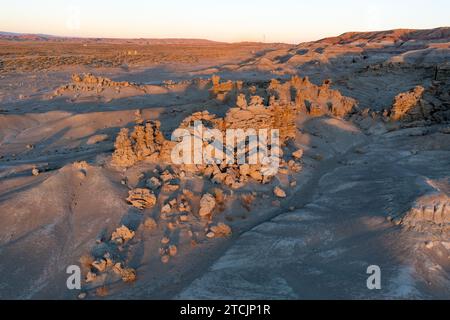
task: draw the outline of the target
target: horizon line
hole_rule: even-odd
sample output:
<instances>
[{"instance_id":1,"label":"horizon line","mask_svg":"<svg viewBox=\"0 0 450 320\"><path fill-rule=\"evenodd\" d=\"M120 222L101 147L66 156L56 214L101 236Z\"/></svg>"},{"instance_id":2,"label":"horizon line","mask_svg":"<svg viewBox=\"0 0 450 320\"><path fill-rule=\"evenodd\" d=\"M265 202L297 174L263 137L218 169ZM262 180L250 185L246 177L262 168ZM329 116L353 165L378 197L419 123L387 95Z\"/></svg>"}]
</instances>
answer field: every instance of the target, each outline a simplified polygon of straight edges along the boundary
<instances>
[{"instance_id":1,"label":"horizon line","mask_svg":"<svg viewBox=\"0 0 450 320\"><path fill-rule=\"evenodd\" d=\"M351 30L337 35L324 37L314 40L298 42L287 42L277 41L273 42L255 41L248 40L238 41L222 41L205 38L161 37L129 37L131 38L123 37L113 37L91 36L73 36L52 34L28 32L24 32L6 31L0 30L0 35L23 36L36 36L54 38L84 40L93 40L97 39L106 40L190 40L205 41L215 43L229 44L250 43L280 44L298 44L323 40L329 38L338 37L348 33L368 33L383 32L403 30L414 31L433 30L450 28L450 26L438 26L440 27L428 28L398 28L381 30L361 31L353 31Z\"/></svg>"}]
</instances>

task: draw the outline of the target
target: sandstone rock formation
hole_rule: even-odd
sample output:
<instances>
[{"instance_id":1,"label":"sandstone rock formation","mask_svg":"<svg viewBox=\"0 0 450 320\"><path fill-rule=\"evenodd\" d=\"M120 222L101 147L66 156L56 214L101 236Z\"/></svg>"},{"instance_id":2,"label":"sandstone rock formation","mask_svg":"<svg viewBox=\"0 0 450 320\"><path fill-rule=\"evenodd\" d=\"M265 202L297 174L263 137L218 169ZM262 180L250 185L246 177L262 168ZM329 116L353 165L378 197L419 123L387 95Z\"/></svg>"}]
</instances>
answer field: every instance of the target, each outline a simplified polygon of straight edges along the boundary
<instances>
[{"instance_id":1,"label":"sandstone rock formation","mask_svg":"<svg viewBox=\"0 0 450 320\"><path fill-rule=\"evenodd\" d=\"M136 279L136 272L134 269L130 268L123 268L121 263L117 263L113 266L113 270L115 274L119 275L122 279L122 281L127 282L125 283L134 282Z\"/></svg>"},{"instance_id":2,"label":"sandstone rock formation","mask_svg":"<svg viewBox=\"0 0 450 320\"><path fill-rule=\"evenodd\" d=\"M209 237L213 237L218 238L231 236L232 232L231 228L227 225L223 223L218 223L217 225L213 226L210 228Z\"/></svg>"},{"instance_id":3,"label":"sandstone rock formation","mask_svg":"<svg viewBox=\"0 0 450 320\"><path fill-rule=\"evenodd\" d=\"M242 88L242 81L238 81L234 82L230 80L220 83L220 77L216 75L211 76L212 87L210 91L210 96L221 101L228 101L230 98L235 97Z\"/></svg>"},{"instance_id":4,"label":"sandstone rock formation","mask_svg":"<svg viewBox=\"0 0 450 320\"><path fill-rule=\"evenodd\" d=\"M212 145L203 136L199 136L194 124L201 123L205 129L217 129L225 139L227 129L242 130L244 134L252 133L258 135L261 129L267 129L269 143L272 128L279 130L279 145L265 146L267 155L277 153L282 156L282 146L297 135L296 119L299 113L303 112L312 116L327 115L344 116L352 112L356 106L356 101L350 98L344 97L338 91L330 89L330 81L325 81L322 86L317 86L309 82L308 78L301 78L294 76L291 80L283 83L276 80L266 84L239 83L222 85L219 77L212 77L213 92L219 92L232 90L236 92L236 107L228 109L223 119L206 111L194 113L186 118L180 123L179 128L188 130L194 139L200 140L203 147L212 146L215 154L232 153L237 159L238 151L238 145L232 150L218 150L216 145ZM132 167L136 162L145 160L172 163L172 150L179 141L171 141L165 140L160 131L160 124L156 121L149 121L145 123L140 119L130 136L128 129L122 129L116 140L114 153L112 159L112 164L121 167ZM222 184L235 189L241 188L250 178L261 183L268 183L273 176L277 174L279 166L283 165L285 169L279 169L284 173L301 171L302 167L298 161L303 157L299 150L288 163L283 162L272 165L270 157L265 158L265 164L260 157L258 164L216 163L212 162L199 165L183 165L184 170L201 173L215 183ZM163 182L162 192L172 192L178 190L179 185ZM255 151L245 142L244 155L247 160ZM155 179L147 182L152 189L159 188L158 183ZM262 96L256 95L259 91Z\"/></svg>"},{"instance_id":5,"label":"sandstone rock formation","mask_svg":"<svg viewBox=\"0 0 450 320\"><path fill-rule=\"evenodd\" d=\"M350 98L344 97L337 91L329 88L330 82L326 80L322 86L317 86L309 82L308 78L300 78L296 76L283 84L273 79L266 88L249 83L244 85L242 82L221 84L219 77L215 76L212 79L214 93L236 89L239 93L236 97L236 107L229 109L224 118L220 118L206 111L194 113L182 121L178 128L188 129L195 139L204 139L196 136L194 124L200 122L206 128L219 130L225 136L225 129L241 129L245 132L250 129L254 130L257 135L260 129L278 129L280 142L282 146L290 139L295 137L297 130L295 121L298 113L302 111L314 116L329 114L336 116L344 116L351 112L356 106L356 101ZM160 131L160 123L156 121L136 125L130 137L127 129L122 129L116 141L112 162L115 166L130 167L139 161L148 160L157 160L171 162L171 151L178 142L165 140ZM188 169L201 171L217 183L222 183L233 188L240 188L248 177L260 182L266 182L277 172L270 174L271 168L263 168L262 164L241 165L233 164L222 165L208 164ZM301 166L297 163L291 164L289 169L298 172ZM245 152L247 157L254 151L247 148ZM255 95L255 92L262 92L266 97ZM203 141L204 146L208 145L207 141ZM246 94L250 96L248 102Z\"/></svg>"},{"instance_id":6,"label":"sandstone rock formation","mask_svg":"<svg viewBox=\"0 0 450 320\"><path fill-rule=\"evenodd\" d=\"M199 215L202 217L212 216L211 215L216 206L216 201L213 195L212 195L208 193L203 195L200 201L200 206Z\"/></svg>"},{"instance_id":7,"label":"sandstone rock formation","mask_svg":"<svg viewBox=\"0 0 450 320\"><path fill-rule=\"evenodd\" d=\"M128 203L129 202L135 207L141 210L153 207L156 203L156 197L153 193L153 192L148 189L140 188L136 188L138 189L130 190L129 192L129 196L127 199Z\"/></svg>"},{"instance_id":8,"label":"sandstone rock formation","mask_svg":"<svg viewBox=\"0 0 450 320\"><path fill-rule=\"evenodd\" d=\"M159 156L165 142L165 140L160 130L160 121L149 121L145 123L136 125L130 137L128 128L122 128L116 139L115 146L115 150L112 157L112 164L119 167L132 167L136 162L146 160L156 160Z\"/></svg>"},{"instance_id":9,"label":"sandstone rock formation","mask_svg":"<svg viewBox=\"0 0 450 320\"><path fill-rule=\"evenodd\" d=\"M401 120L414 108L418 105L424 93L425 89L421 86L416 86L415 88L405 93L401 93L395 97L394 103L391 110L390 118L395 121Z\"/></svg>"},{"instance_id":10,"label":"sandstone rock formation","mask_svg":"<svg viewBox=\"0 0 450 320\"><path fill-rule=\"evenodd\" d=\"M273 102L275 101L281 105L293 105L297 110L314 116L331 115L339 117L343 117L349 114L355 110L357 106L356 100L344 96L337 90L330 89L331 81L329 80L324 81L322 85L318 86L310 82L308 77L302 78L294 75L291 80L284 83L274 80L271 81L267 90Z\"/></svg>"},{"instance_id":11,"label":"sandstone rock formation","mask_svg":"<svg viewBox=\"0 0 450 320\"><path fill-rule=\"evenodd\" d=\"M186 118L180 123L179 128L184 129L191 129L191 133L193 133L192 129L196 122L200 122L206 128L223 130L225 127L224 120L218 117L214 114L208 113L210 112L206 110L201 112L196 112L192 114Z\"/></svg>"},{"instance_id":12,"label":"sandstone rock formation","mask_svg":"<svg viewBox=\"0 0 450 320\"><path fill-rule=\"evenodd\" d=\"M328 114L339 117L343 117L352 112L357 105L357 101L351 98L342 96L338 90L330 89L331 81L329 80L324 81L322 85L318 86L311 83L307 77L301 79L297 77L293 77L291 81L293 87L295 88L296 92L295 100L301 110L306 109L308 113L314 116L318 116Z\"/></svg>"},{"instance_id":13,"label":"sandstone rock formation","mask_svg":"<svg viewBox=\"0 0 450 320\"><path fill-rule=\"evenodd\" d=\"M123 225L122 226L116 229L112 234L111 239L113 242L124 243L130 240L134 237L135 233L135 232L130 230L130 229Z\"/></svg>"},{"instance_id":14,"label":"sandstone rock formation","mask_svg":"<svg viewBox=\"0 0 450 320\"><path fill-rule=\"evenodd\" d=\"M132 142L129 137L129 129L125 128L122 128L119 133L116 139L115 144L115 150L112 156L112 164L117 166L124 167L129 167L135 164L137 160L137 156L134 152Z\"/></svg>"},{"instance_id":15,"label":"sandstone rock formation","mask_svg":"<svg viewBox=\"0 0 450 320\"><path fill-rule=\"evenodd\" d=\"M86 73L82 74L72 74L72 83L64 86L62 86L55 90L54 96L58 96L69 93L80 92L94 92L98 94L102 92L107 88L112 88L117 91L119 91L123 88L131 88L140 89L139 85L129 82L125 81L121 82L117 82L107 78L98 76L98 77L90 73Z\"/></svg>"},{"instance_id":16,"label":"sandstone rock formation","mask_svg":"<svg viewBox=\"0 0 450 320\"><path fill-rule=\"evenodd\" d=\"M244 129L242 130L254 129L258 134L258 130L263 129L278 129L280 132L280 137L281 143L285 143L289 139L295 137L296 127L295 122L297 111L293 108L289 106L283 106L276 104L268 106L264 106L262 97L256 96L252 96L248 107L245 102L244 97L240 96L238 103L242 107L231 108L227 113L224 119L226 128L229 129Z\"/></svg>"},{"instance_id":17,"label":"sandstone rock formation","mask_svg":"<svg viewBox=\"0 0 450 320\"><path fill-rule=\"evenodd\" d=\"M450 197L446 194L442 192L433 193L425 195L416 200L413 206L399 221L400 224L408 228L423 232L427 232L441 236L445 235L443 238L449 239L450 235Z\"/></svg>"},{"instance_id":18,"label":"sandstone rock formation","mask_svg":"<svg viewBox=\"0 0 450 320\"><path fill-rule=\"evenodd\" d=\"M428 88L418 86L407 92L401 93L395 97L393 105L389 113L389 120L394 121L400 121L404 123L429 124L432 123L444 123L450 121L450 83L436 81Z\"/></svg>"},{"instance_id":19,"label":"sandstone rock formation","mask_svg":"<svg viewBox=\"0 0 450 320\"><path fill-rule=\"evenodd\" d=\"M138 161L142 161L147 159L153 156L158 156L161 149L164 138L160 130L160 122L156 121L149 121L143 125L139 125L135 126L134 132L131 134L131 138L134 143L134 152Z\"/></svg>"}]
</instances>

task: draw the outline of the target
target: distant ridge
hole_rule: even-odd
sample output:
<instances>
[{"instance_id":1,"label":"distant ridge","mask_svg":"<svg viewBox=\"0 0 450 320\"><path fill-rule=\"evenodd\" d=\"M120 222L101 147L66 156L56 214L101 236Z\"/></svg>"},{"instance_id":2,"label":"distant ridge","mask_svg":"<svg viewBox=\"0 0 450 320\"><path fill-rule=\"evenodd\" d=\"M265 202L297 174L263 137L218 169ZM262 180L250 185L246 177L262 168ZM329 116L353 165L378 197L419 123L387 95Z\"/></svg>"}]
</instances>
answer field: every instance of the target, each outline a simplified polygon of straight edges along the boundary
<instances>
[{"instance_id":1,"label":"distant ridge","mask_svg":"<svg viewBox=\"0 0 450 320\"><path fill-rule=\"evenodd\" d=\"M0 31L0 40L22 41L48 41L52 39L53 39L57 38L53 36L52 35L40 34L28 34L24 33L6 32Z\"/></svg>"},{"instance_id":2,"label":"distant ridge","mask_svg":"<svg viewBox=\"0 0 450 320\"><path fill-rule=\"evenodd\" d=\"M368 42L391 42L415 40L429 41L430 40L446 40L450 41L450 27L440 27L433 29L425 29L421 30L417 29L396 29L383 31L363 32L347 32L338 36L325 38L317 41L318 43L337 44L343 45L361 41Z\"/></svg>"},{"instance_id":3,"label":"distant ridge","mask_svg":"<svg viewBox=\"0 0 450 320\"><path fill-rule=\"evenodd\" d=\"M187 44L204 45L222 43L222 42L215 41L204 39L194 39L172 38L137 38L133 39L119 38L94 38L72 37L66 37L41 34L33 34L9 32L0 31L0 40L13 41L44 41L61 42L70 41L72 42L77 41L85 43L102 43L115 44L113 43L122 44L126 43L135 44L139 44L143 45L147 44L151 45L162 44L166 45L169 44Z\"/></svg>"}]
</instances>

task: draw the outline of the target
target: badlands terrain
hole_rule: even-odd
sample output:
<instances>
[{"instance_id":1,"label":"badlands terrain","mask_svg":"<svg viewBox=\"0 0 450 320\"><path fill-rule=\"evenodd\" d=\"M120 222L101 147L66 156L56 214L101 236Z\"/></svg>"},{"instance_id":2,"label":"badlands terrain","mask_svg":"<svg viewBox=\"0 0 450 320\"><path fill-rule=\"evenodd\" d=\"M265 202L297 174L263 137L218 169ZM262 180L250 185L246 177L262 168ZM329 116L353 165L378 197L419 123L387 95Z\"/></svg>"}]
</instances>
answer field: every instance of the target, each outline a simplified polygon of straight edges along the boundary
<instances>
[{"instance_id":1,"label":"badlands terrain","mask_svg":"<svg viewBox=\"0 0 450 320\"><path fill-rule=\"evenodd\" d=\"M450 299L450 27L430 30L398 30L364 33L355 32L297 45L250 43L231 44L191 39L146 40L76 39L0 33L0 299L424 299ZM170 156L175 144L170 135L178 128L191 129L195 120L214 130L279 128L282 156L278 173L267 176L260 165L215 164L175 165ZM82 290L68 290L66 267L78 264L82 272ZM367 267L374 265L381 268L381 290L367 289Z\"/></svg>"}]
</instances>

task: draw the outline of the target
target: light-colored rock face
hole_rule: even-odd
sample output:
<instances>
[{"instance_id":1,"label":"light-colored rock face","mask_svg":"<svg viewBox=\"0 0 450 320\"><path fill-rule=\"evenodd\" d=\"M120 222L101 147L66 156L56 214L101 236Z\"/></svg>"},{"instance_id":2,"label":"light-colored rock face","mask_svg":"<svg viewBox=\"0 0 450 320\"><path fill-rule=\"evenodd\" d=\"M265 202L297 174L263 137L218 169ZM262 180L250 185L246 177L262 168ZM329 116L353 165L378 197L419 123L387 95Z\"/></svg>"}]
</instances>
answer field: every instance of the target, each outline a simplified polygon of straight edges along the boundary
<instances>
[{"instance_id":1,"label":"light-colored rock face","mask_svg":"<svg viewBox=\"0 0 450 320\"><path fill-rule=\"evenodd\" d=\"M302 79L298 77L293 77L290 84L296 93L295 97L295 101L299 108L314 116L319 116L328 114L339 117L344 117L354 111L357 106L357 101L351 98L342 96L342 94L337 90L330 89L331 81L327 80L320 86L312 84L307 77Z\"/></svg>"},{"instance_id":2,"label":"light-colored rock face","mask_svg":"<svg viewBox=\"0 0 450 320\"><path fill-rule=\"evenodd\" d=\"M420 125L434 123L444 123L450 120L450 85L448 81L444 82L434 82L430 87L426 88L421 86L417 86L409 91L400 94L396 96L389 115L391 121L400 121L405 123L414 122Z\"/></svg>"},{"instance_id":3,"label":"light-colored rock face","mask_svg":"<svg viewBox=\"0 0 450 320\"><path fill-rule=\"evenodd\" d=\"M232 82L228 82L220 84L220 80L216 77L213 82L213 92L226 92L229 98L235 98L238 109L251 111L252 107L255 107L252 113L241 111L239 116L242 120L249 119L260 107L269 106L266 109L276 110L278 113L287 111L291 109L295 111L299 110L314 116L331 115L339 117L343 117L353 112L357 107L357 101L351 98L343 96L338 90L330 89L331 81L327 79L322 85L318 86L310 82L308 77L302 78L294 75L290 81L281 82L275 79L271 81L266 88L257 88L251 85L243 83L238 86ZM255 94L257 91L265 95L263 96ZM275 108L279 106L282 108Z\"/></svg>"},{"instance_id":4,"label":"light-colored rock face","mask_svg":"<svg viewBox=\"0 0 450 320\"><path fill-rule=\"evenodd\" d=\"M408 113L418 105L424 93L425 89L421 86L418 86L408 92L402 93L395 97L395 100L391 110L391 119L395 121L400 120L405 117Z\"/></svg>"}]
</instances>

